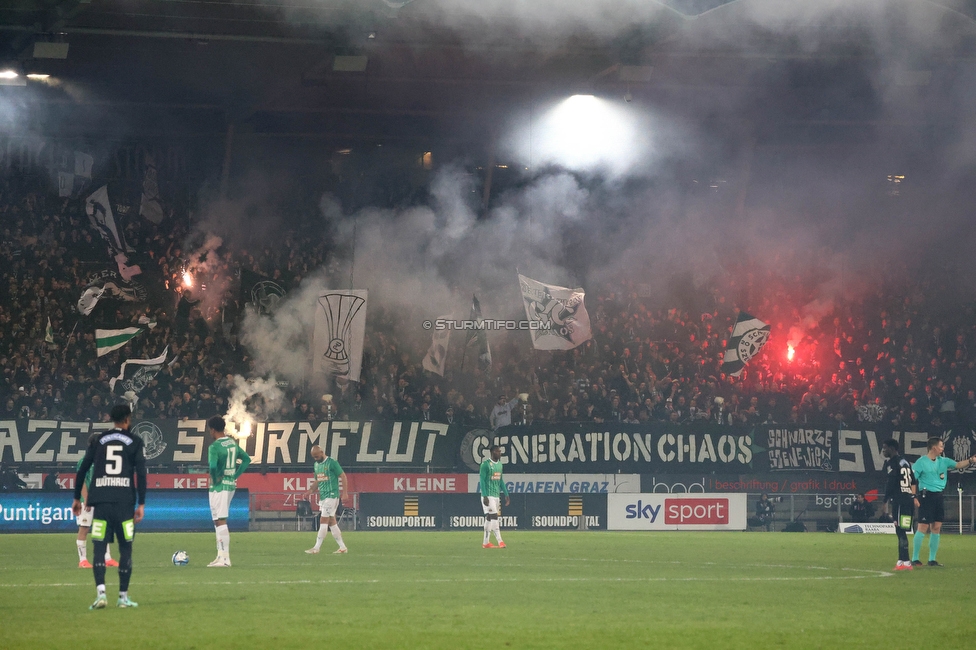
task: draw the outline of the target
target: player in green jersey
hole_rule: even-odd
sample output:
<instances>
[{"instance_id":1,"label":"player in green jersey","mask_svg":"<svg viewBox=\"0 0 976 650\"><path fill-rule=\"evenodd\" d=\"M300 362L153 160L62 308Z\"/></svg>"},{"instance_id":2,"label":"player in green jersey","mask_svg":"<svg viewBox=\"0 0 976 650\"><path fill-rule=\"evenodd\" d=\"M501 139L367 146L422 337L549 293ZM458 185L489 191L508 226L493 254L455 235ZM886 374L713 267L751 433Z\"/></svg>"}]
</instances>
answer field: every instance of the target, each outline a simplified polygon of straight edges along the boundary
<instances>
[{"instance_id":1,"label":"player in green jersey","mask_svg":"<svg viewBox=\"0 0 976 650\"><path fill-rule=\"evenodd\" d=\"M210 482L209 496L212 518L214 522L217 544L217 557L207 567L230 567L229 546L230 539L227 521L230 506L236 487L236 480L247 468L251 461L247 453L230 437L225 432L225 421L220 416L214 416L207 421L207 425L214 440L208 450Z\"/></svg>"},{"instance_id":2,"label":"player in green jersey","mask_svg":"<svg viewBox=\"0 0 976 650\"><path fill-rule=\"evenodd\" d=\"M927 454L919 458L913 465L912 469L917 479L919 493L914 501L918 509L918 529L913 538L912 566L921 566L920 555L925 536L930 535L929 544L929 556L928 567L942 567L936 558L940 540L941 526L944 516L943 492L947 483L947 471L951 469L961 469L971 466L976 460L976 456L965 459L958 462L942 455L944 448L944 441L938 436L929 438Z\"/></svg>"},{"instance_id":3,"label":"player in green jersey","mask_svg":"<svg viewBox=\"0 0 976 650\"><path fill-rule=\"evenodd\" d=\"M306 494L311 495L317 490L319 494L320 514L320 524L315 544L312 548L304 551L309 554L318 554L325 538L330 530L338 545L338 549L333 554L344 554L348 552L342 538L341 532L337 524L336 513L341 500L347 500L347 495L345 481L340 479L345 475L339 463L335 459L328 457L320 446L316 445L312 447L310 452L314 460L313 471L317 485Z\"/></svg>"},{"instance_id":4,"label":"player in green jersey","mask_svg":"<svg viewBox=\"0 0 976 650\"><path fill-rule=\"evenodd\" d=\"M496 445L490 448L490 458L484 460L480 467L480 490L485 518L483 548L496 548L489 540L493 531L498 543L497 549L507 547L500 534L499 515L499 499L501 494L505 494L505 507L510 504L509 494L502 476L503 465L501 461L501 448Z\"/></svg>"},{"instance_id":5,"label":"player in green jersey","mask_svg":"<svg viewBox=\"0 0 976 650\"><path fill-rule=\"evenodd\" d=\"M76 543L79 559L79 568L92 569L92 565L87 559L87 539L93 520L93 509L87 505L88 495L92 477L92 470L89 468L81 493L82 513L76 519L79 528ZM106 567L119 567L118 562L111 558L110 547L106 544L105 563ZM76 467L76 472L83 462L83 458L78 461Z\"/></svg>"}]
</instances>

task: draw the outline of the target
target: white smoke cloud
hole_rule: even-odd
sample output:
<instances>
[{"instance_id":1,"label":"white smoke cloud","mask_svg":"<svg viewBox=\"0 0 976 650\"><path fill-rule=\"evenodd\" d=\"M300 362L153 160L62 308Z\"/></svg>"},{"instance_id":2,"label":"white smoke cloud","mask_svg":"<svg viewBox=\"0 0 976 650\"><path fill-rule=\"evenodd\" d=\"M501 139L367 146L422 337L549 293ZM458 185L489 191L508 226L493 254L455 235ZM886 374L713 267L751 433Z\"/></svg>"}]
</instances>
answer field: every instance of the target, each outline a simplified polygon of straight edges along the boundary
<instances>
[{"instance_id":1,"label":"white smoke cloud","mask_svg":"<svg viewBox=\"0 0 976 650\"><path fill-rule=\"evenodd\" d=\"M251 429L253 422L265 419L273 413L279 406L283 397L283 393L277 385L274 377L266 378L245 378L239 375L234 375L225 421L231 425L228 433L235 437L244 438L252 433Z\"/></svg>"}]
</instances>

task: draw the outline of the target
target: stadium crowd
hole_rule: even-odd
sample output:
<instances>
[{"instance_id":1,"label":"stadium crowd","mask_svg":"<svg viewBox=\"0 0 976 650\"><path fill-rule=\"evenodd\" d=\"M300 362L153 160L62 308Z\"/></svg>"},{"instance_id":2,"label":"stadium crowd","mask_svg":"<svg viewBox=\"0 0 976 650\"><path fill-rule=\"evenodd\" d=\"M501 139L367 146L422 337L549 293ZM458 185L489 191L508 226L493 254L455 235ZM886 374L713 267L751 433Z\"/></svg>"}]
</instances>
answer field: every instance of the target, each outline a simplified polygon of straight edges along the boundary
<instances>
[{"instance_id":1,"label":"stadium crowd","mask_svg":"<svg viewBox=\"0 0 976 650\"><path fill-rule=\"evenodd\" d=\"M512 414L514 423L591 421L811 425L820 427L885 422L904 427L948 426L960 421L976 425L976 320L971 303L944 308L941 278L892 274L888 281L851 299L833 297L825 310L818 285L770 270L760 271L742 264L670 304L649 298L640 283L631 278L588 290L586 301L595 337L571 352L532 351L527 335L492 334L494 361L489 371L478 367L477 352L469 348L463 370L460 364L461 336L454 335L446 379L422 370L421 361L430 343L429 333L400 327L403 316L370 304L363 381L355 384L339 379L326 391L285 384L281 404L251 403L253 412L275 419L419 419L487 426L492 408L525 393ZM225 411L235 375L253 372L247 348L238 341L238 329L245 306L238 287L241 268L296 285L317 268L334 266L334 243L319 230L296 230L255 249L223 245L208 254L207 273L214 279L204 301L181 287L191 233L186 219L171 214L159 227L132 212L119 218L149 290L144 300L104 302L89 318L78 313L77 301L92 275L114 265L84 213L84 198L62 199L50 191L47 176L6 171L0 174L0 369L0 419L22 418L104 420L114 397L108 384L125 358L151 358L169 346L169 361L140 395L137 418L205 418ZM739 306L772 325L772 340L738 378L721 374L721 357ZM94 326L136 324L140 316L157 324L119 351L96 358ZM787 359L786 342L794 337L796 358ZM49 318L54 342L45 342ZM789 330L804 322L796 337Z\"/></svg>"}]
</instances>

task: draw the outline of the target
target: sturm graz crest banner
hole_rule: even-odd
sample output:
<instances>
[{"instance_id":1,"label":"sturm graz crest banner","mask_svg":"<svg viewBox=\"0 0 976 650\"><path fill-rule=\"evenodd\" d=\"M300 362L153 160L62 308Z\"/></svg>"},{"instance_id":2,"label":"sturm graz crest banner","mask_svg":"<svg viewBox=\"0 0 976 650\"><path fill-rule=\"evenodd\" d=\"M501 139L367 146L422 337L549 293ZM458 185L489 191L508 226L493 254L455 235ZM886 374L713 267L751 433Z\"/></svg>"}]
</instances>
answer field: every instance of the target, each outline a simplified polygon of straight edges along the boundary
<instances>
[{"instance_id":1,"label":"sturm graz crest banner","mask_svg":"<svg viewBox=\"0 0 976 650\"><path fill-rule=\"evenodd\" d=\"M357 383L360 379L365 331L367 296L367 290L325 291L316 299L313 342L313 372L329 376L341 376Z\"/></svg>"},{"instance_id":2,"label":"sturm graz crest banner","mask_svg":"<svg viewBox=\"0 0 976 650\"><path fill-rule=\"evenodd\" d=\"M119 376L110 380L110 388L115 395L123 395L127 392L131 391L138 396L148 385L166 362L168 351L168 345L161 355L152 359L130 359L122 363Z\"/></svg>"},{"instance_id":3,"label":"sturm graz crest banner","mask_svg":"<svg viewBox=\"0 0 976 650\"><path fill-rule=\"evenodd\" d=\"M584 293L582 289L571 289L542 283L519 274L519 282L527 319L538 324L538 328L529 330L534 348L548 350L566 350L575 348L592 337L590 322L584 303Z\"/></svg>"},{"instance_id":4,"label":"sturm graz crest banner","mask_svg":"<svg viewBox=\"0 0 976 650\"><path fill-rule=\"evenodd\" d=\"M744 312L740 312L734 326L726 348L722 370L726 374L737 376L741 373L745 365L758 353L768 340L770 335L770 326L756 318Z\"/></svg>"},{"instance_id":5,"label":"sturm graz crest banner","mask_svg":"<svg viewBox=\"0 0 976 650\"><path fill-rule=\"evenodd\" d=\"M135 280L125 280L115 270L105 270L91 276L77 303L78 310L84 315L90 315L99 301L108 299L139 303L145 303L148 298L148 292L144 286Z\"/></svg>"},{"instance_id":6,"label":"sturm graz crest banner","mask_svg":"<svg viewBox=\"0 0 976 650\"><path fill-rule=\"evenodd\" d=\"M273 279L255 272L242 268L240 274L241 298L242 304L248 305L259 314L266 315L273 313L288 291L287 283L281 279Z\"/></svg>"}]
</instances>

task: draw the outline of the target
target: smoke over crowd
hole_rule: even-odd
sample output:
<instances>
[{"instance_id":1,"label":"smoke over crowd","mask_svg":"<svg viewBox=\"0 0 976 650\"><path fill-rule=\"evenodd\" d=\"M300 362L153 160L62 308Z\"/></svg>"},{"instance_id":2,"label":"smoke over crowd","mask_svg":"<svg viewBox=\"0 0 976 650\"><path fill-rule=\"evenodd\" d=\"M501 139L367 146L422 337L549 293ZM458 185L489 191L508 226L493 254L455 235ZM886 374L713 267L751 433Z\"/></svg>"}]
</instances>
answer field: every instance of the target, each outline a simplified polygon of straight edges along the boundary
<instances>
[{"instance_id":1,"label":"smoke over crowd","mask_svg":"<svg viewBox=\"0 0 976 650\"><path fill-rule=\"evenodd\" d=\"M857 304L897 279L935 275L945 279L930 299L943 299L945 308L973 297L971 212L976 131L970 118L976 103L974 72L964 56L976 22L932 2L776 4L757 0L707 5L682 13L680 3L613 2L465 3L448 0L384 2L375 13L375 49L390 39L426 56L423 34L435 34L483 68L517 69L529 58L542 71L576 48L591 53L579 58L579 70L548 87L527 82L491 121L491 142L450 156L433 149L434 168L421 184L423 200L362 202L306 187L317 166L288 144L248 142L246 129L226 194L203 191L181 248L181 292L203 313L216 313L237 291L240 279L230 251L290 244L294 204L318 205L301 217L302 232L318 231L325 242L317 264L295 273L289 293L272 315L244 314L239 338L261 383L235 381L238 406L266 389L269 404L280 400L273 378L299 384L308 379L314 299L325 289L367 289L369 310L420 342L420 320L441 314L466 315L476 293L487 317L517 318L521 311L516 271L541 281L586 290L588 302L633 293L659 307L679 307L694 317L744 310L774 322L774 335L793 348L821 336L816 327L845 304ZM0 96L0 124L29 133L31 100ZM593 96L571 120L563 113L569 94ZM632 84L618 74L621 66L641 66L650 77ZM300 8L286 1L280 16L285 29L296 27ZM323 147L320 164L340 169L345 163ZM362 182L350 172L337 174L338 185ZM783 302L783 286L795 287L794 302ZM263 147L274 154L265 159L248 154ZM384 184L384 170L373 171L373 184ZM292 151L293 167L275 165ZM322 6L323 15L351 8Z\"/></svg>"}]
</instances>

